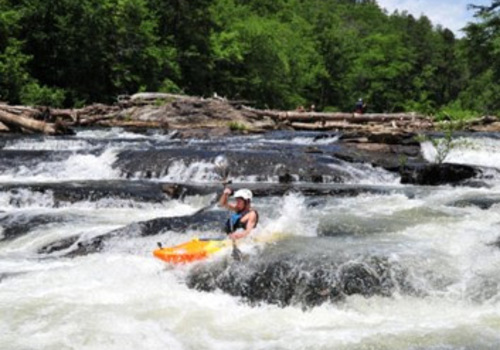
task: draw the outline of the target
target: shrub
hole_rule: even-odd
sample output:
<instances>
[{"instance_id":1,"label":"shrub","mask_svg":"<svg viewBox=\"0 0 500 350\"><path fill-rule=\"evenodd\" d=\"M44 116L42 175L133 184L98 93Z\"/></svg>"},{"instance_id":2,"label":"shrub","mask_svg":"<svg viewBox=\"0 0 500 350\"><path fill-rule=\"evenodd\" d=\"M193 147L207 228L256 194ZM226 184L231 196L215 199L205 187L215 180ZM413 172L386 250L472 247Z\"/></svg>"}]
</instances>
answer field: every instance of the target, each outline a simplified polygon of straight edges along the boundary
<instances>
[{"instance_id":1,"label":"shrub","mask_svg":"<svg viewBox=\"0 0 500 350\"><path fill-rule=\"evenodd\" d=\"M243 131L247 130L247 126L245 124L234 121L230 122L229 122L228 126L231 131Z\"/></svg>"},{"instance_id":2,"label":"shrub","mask_svg":"<svg viewBox=\"0 0 500 350\"><path fill-rule=\"evenodd\" d=\"M20 100L22 104L27 105L39 105L55 107L62 107L65 99L65 90L57 88L52 88L45 86L41 86L35 82L31 82L23 87L20 94Z\"/></svg>"}]
</instances>

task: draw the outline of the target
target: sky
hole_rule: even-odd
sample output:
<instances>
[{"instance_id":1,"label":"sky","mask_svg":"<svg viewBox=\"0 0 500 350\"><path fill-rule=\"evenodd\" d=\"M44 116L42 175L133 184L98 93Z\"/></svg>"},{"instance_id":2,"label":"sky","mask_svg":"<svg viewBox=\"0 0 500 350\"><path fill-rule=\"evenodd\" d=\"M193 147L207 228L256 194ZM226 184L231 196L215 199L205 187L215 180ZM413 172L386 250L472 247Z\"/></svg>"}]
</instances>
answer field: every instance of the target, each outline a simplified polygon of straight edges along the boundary
<instances>
[{"instance_id":1,"label":"sky","mask_svg":"<svg viewBox=\"0 0 500 350\"><path fill-rule=\"evenodd\" d=\"M490 0L377 0L380 7L386 9L390 14L397 9L401 12L405 10L409 13L418 18L422 14L428 17L434 25L438 24L453 31L457 37L462 37L463 33L459 30L467 24L467 22L474 21L473 15L474 11L467 9L467 4L484 5L489 5L493 2Z\"/></svg>"}]
</instances>

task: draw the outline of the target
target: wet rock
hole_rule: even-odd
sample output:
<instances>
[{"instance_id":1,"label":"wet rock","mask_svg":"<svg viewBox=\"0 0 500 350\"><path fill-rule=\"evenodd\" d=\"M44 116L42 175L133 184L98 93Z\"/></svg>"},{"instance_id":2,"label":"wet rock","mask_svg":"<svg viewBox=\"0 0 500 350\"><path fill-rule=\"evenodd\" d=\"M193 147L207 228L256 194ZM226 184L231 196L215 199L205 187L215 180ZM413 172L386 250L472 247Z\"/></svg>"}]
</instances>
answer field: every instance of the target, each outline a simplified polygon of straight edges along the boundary
<instances>
[{"instance_id":1,"label":"wet rock","mask_svg":"<svg viewBox=\"0 0 500 350\"><path fill-rule=\"evenodd\" d=\"M34 167L41 162L57 162L66 160L74 153L63 151L57 151L59 152L40 150L8 150L2 149L0 152L0 172L6 172L17 167L21 164L27 168Z\"/></svg>"},{"instance_id":2,"label":"wet rock","mask_svg":"<svg viewBox=\"0 0 500 350\"><path fill-rule=\"evenodd\" d=\"M500 236L497 240L489 244L490 245L495 246L499 248L500 248Z\"/></svg>"},{"instance_id":3,"label":"wet rock","mask_svg":"<svg viewBox=\"0 0 500 350\"><path fill-rule=\"evenodd\" d=\"M412 287L408 276L400 266L391 263L385 258L374 257L361 261L349 261L343 264L335 263L326 259L322 261L297 259L290 257L286 258L282 256L273 258L258 256L243 262L234 262L227 260L195 266L190 272L186 282L190 288L206 291L212 291L219 289L231 295L240 297L252 305L267 303L283 307L291 305L296 305L306 308L318 306L326 302L334 303L342 300L348 296L357 294L369 297L376 295L390 296L397 290L404 293L411 293L416 294L416 289Z\"/></svg>"},{"instance_id":4,"label":"wet rock","mask_svg":"<svg viewBox=\"0 0 500 350\"><path fill-rule=\"evenodd\" d=\"M416 133L396 132L391 133L385 132L371 132L366 135L369 142L374 143L378 143L390 145L399 145L416 146L420 147L420 143L415 139Z\"/></svg>"},{"instance_id":5,"label":"wet rock","mask_svg":"<svg viewBox=\"0 0 500 350\"><path fill-rule=\"evenodd\" d=\"M388 170L397 172L399 168L405 165L410 165L414 166L422 164L426 162L420 154L420 146L412 145L395 145L379 143L357 143L353 144L345 144L334 152L333 151L333 156L351 163L368 163L374 166L384 168Z\"/></svg>"},{"instance_id":6,"label":"wet rock","mask_svg":"<svg viewBox=\"0 0 500 350\"><path fill-rule=\"evenodd\" d=\"M479 276L473 279L467 286L465 291L468 298L474 302L483 304L488 301L496 302L498 300L500 287L500 282L496 274L492 276Z\"/></svg>"},{"instance_id":7,"label":"wet rock","mask_svg":"<svg viewBox=\"0 0 500 350\"><path fill-rule=\"evenodd\" d=\"M204 232L209 231L223 232L223 225L227 217L227 213L220 211L199 211L195 214L190 216L184 216L164 218L159 218L142 222L133 223L124 227L96 237L86 240L79 239L74 249L65 255L71 257L100 252L113 238L139 237L156 235L168 231L177 232L181 234L189 230ZM40 249L40 252L55 252L66 248L74 243L69 240L65 240L52 243Z\"/></svg>"},{"instance_id":8,"label":"wet rock","mask_svg":"<svg viewBox=\"0 0 500 350\"><path fill-rule=\"evenodd\" d=\"M17 214L0 215L0 241L5 240L12 240L24 235L37 228L38 226L52 224L50 223L69 221L73 219L68 217L60 216L56 214L44 214L34 215L27 213Z\"/></svg>"},{"instance_id":9,"label":"wet rock","mask_svg":"<svg viewBox=\"0 0 500 350\"><path fill-rule=\"evenodd\" d=\"M489 209L494 205L500 203L500 198L475 197L464 199L463 199L455 201L448 203L448 205L458 207L462 207L475 206L481 209L485 210Z\"/></svg>"},{"instance_id":10,"label":"wet rock","mask_svg":"<svg viewBox=\"0 0 500 350\"><path fill-rule=\"evenodd\" d=\"M58 241L54 242L44 246L38 250L38 254L51 254L53 253L62 251L71 248L78 241L79 237L78 236L74 236Z\"/></svg>"},{"instance_id":11,"label":"wet rock","mask_svg":"<svg viewBox=\"0 0 500 350\"><path fill-rule=\"evenodd\" d=\"M23 272L14 272L12 273L0 273L0 283L4 281L4 280L9 278L13 278L17 276L23 275L25 273Z\"/></svg>"},{"instance_id":12,"label":"wet rock","mask_svg":"<svg viewBox=\"0 0 500 350\"><path fill-rule=\"evenodd\" d=\"M39 193L51 193L56 207L63 203L73 203L81 201L95 201L112 198L116 199L133 200L140 202L160 203L166 199L162 191L161 185L149 182L141 182L137 181L131 182L118 180L114 181L80 181L52 183L36 183L32 184L28 183L20 184L0 184L0 190L17 192L23 189Z\"/></svg>"},{"instance_id":13,"label":"wet rock","mask_svg":"<svg viewBox=\"0 0 500 350\"><path fill-rule=\"evenodd\" d=\"M316 153L320 154L321 153L325 153L322 150L317 147L312 146L308 146L304 151L306 153Z\"/></svg>"},{"instance_id":14,"label":"wet rock","mask_svg":"<svg viewBox=\"0 0 500 350\"><path fill-rule=\"evenodd\" d=\"M339 274L341 285L341 290L347 295L361 294L367 296L373 296L379 289L380 285L380 281L376 273L366 265L361 263L351 263L341 267Z\"/></svg>"},{"instance_id":15,"label":"wet rock","mask_svg":"<svg viewBox=\"0 0 500 350\"><path fill-rule=\"evenodd\" d=\"M220 152L207 149L183 149L148 150L140 151L124 151L119 154L117 160L113 166L120 169L125 177L138 178L151 177L156 178L175 173L183 172L183 181L224 180L215 174L214 163L216 158L224 155L228 161L230 178L237 178L246 177L266 182L270 179L281 177L288 180L297 180L309 182L313 179L317 180L318 176L328 177L335 182L344 182L352 178L351 174L339 167L334 169L328 165L337 161L335 158L321 154L307 154L302 152L264 151L248 150Z\"/></svg>"},{"instance_id":16,"label":"wet rock","mask_svg":"<svg viewBox=\"0 0 500 350\"><path fill-rule=\"evenodd\" d=\"M282 196L291 193L300 193L306 196L326 196L349 197L367 193L383 195L388 194L401 193L412 199L415 195L415 189L390 186L325 183L304 183L291 182L287 183L234 183L229 185L234 191L243 188L249 188L253 193L254 197L259 197ZM177 183L164 183L162 186L165 193L175 199L199 195L220 194L223 189L223 184L199 184ZM316 181L320 182L323 179L318 177Z\"/></svg>"},{"instance_id":17,"label":"wet rock","mask_svg":"<svg viewBox=\"0 0 500 350\"><path fill-rule=\"evenodd\" d=\"M442 163L444 164L430 164L417 167L411 167L407 166L401 169L401 183L405 184L426 185L460 184L462 182L482 174L480 170L471 166L458 164Z\"/></svg>"}]
</instances>

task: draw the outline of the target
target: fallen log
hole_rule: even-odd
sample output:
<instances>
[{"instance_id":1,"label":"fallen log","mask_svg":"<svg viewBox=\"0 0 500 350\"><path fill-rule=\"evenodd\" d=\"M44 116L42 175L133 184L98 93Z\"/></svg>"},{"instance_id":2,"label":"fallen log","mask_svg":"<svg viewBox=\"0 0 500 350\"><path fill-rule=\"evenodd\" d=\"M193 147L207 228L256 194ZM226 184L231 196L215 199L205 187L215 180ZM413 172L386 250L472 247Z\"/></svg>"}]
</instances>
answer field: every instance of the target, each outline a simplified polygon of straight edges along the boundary
<instances>
[{"instance_id":1,"label":"fallen log","mask_svg":"<svg viewBox=\"0 0 500 350\"><path fill-rule=\"evenodd\" d=\"M60 123L48 123L36 120L32 118L21 115L17 115L5 112L4 110L0 110L0 122L4 123L9 127L11 126L25 130L41 133L48 135L72 134L73 132Z\"/></svg>"},{"instance_id":2,"label":"fallen log","mask_svg":"<svg viewBox=\"0 0 500 350\"><path fill-rule=\"evenodd\" d=\"M291 122L290 126L296 130L311 131L320 131L343 130L361 130L367 128L362 125L354 125L346 123L334 123L330 122L326 123L319 123L317 122L313 124L309 123Z\"/></svg>"},{"instance_id":3,"label":"fallen log","mask_svg":"<svg viewBox=\"0 0 500 350\"><path fill-rule=\"evenodd\" d=\"M6 125L0 122L0 132L9 132L10 130Z\"/></svg>"},{"instance_id":4,"label":"fallen log","mask_svg":"<svg viewBox=\"0 0 500 350\"><path fill-rule=\"evenodd\" d=\"M22 115L29 116L38 114L41 112L38 110L30 107L20 106L12 106L4 104L0 104L0 111L3 111L10 114L17 115Z\"/></svg>"},{"instance_id":5,"label":"fallen log","mask_svg":"<svg viewBox=\"0 0 500 350\"><path fill-rule=\"evenodd\" d=\"M70 109L50 109L50 112L51 120L63 119L68 121L75 122L78 120L78 110Z\"/></svg>"},{"instance_id":6,"label":"fallen log","mask_svg":"<svg viewBox=\"0 0 500 350\"><path fill-rule=\"evenodd\" d=\"M95 124L97 124L103 121L110 120L115 118L115 115L100 115L96 116L83 118L78 118L76 122L77 125L82 126L89 126Z\"/></svg>"},{"instance_id":7,"label":"fallen log","mask_svg":"<svg viewBox=\"0 0 500 350\"><path fill-rule=\"evenodd\" d=\"M109 119L102 119L96 123L100 126L113 127L135 128L142 129L148 128L155 129L169 129L168 123L164 122L150 121L143 121L137 120L129 121Z\"/></svg>"},{"instance_id":8,"label":"fallen log","mask_svg":"<svg viewBox=\"0 0 500 350\"><path fill-rule=\"evenodd\" d=\"M334 121L343 121L354 124L361 124L373 122L379 123L395 121L415 121L423 119L422 117L409 114L362 114L364 115L357 114L335 113L308 113L286 112L278 114L281 120L285 119L291 121L311 122Z\"/></svg>"},{"instance_id":9,"label":"fallen log","mask_svg":"<svg viewBox=\"0 0 500 350\"><path fill-rule=\"evenodd\" d=\"M296 130L313 131L320 131L343 130L351 131L360 130L376 130L377 128L391 130L411 130L409 131L418 130L431 129L433 124L419 121L415 122L405 121L395 121L383 123L378 123L374 122L361 124L344 122L317 122L313 123L293 122L289 124L289 125Z\"/></svg>"},{"instance_id":10,"label":"fallen log","mask_svg":"<svg viewBox=\"0 0 500 350\"><path fill-rule=\"evenodd\" d=\"M345 113L337 112L333 113L317 112L278 111L272 110L260 110L244 106L242 108L247 111L253 113L262 117L266 116L275 119L302 122L315 122L338 121L345 121L351 123L386 122L409 120L407 121L426 120L423 116L413 113L398 113L394 114L374 113L367 114Z\"/></svg>"},{"instance_id":11,"label":"fallen log","mask_svg":"<svg viewBox=\"0 0 500 350\"><path fill-rule=\"evenodd\" d=\"M478 119L474 119L466 122L467 126L490 125L489 124L495 123L500 121L497 117L493 116L485 116L483 117Z\"/></svg>"}]
</instances>

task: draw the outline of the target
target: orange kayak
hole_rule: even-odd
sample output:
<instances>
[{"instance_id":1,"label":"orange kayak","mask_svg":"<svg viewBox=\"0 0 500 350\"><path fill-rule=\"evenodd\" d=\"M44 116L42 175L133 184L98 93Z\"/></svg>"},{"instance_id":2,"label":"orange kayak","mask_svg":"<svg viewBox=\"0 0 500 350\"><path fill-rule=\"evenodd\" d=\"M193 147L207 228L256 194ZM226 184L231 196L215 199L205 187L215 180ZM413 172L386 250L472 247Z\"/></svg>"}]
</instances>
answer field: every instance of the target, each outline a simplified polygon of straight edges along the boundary
<instances>
[{"instance_id":1,"label":"orange kayak","mask_svg":"<svg viewBox=\"0 0 500 350\"><path fill-rule=\"evenodd\" d=\"M192 240L173 247L165 247L154 250L153 255L157 258L169 263L188 263L205 259L226 247L231 246L231 240L225 239L218 240L214 239L200 239L196 238Z\"/></svg>"}]
</instances>

